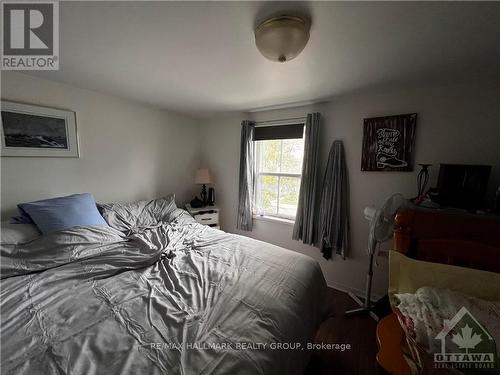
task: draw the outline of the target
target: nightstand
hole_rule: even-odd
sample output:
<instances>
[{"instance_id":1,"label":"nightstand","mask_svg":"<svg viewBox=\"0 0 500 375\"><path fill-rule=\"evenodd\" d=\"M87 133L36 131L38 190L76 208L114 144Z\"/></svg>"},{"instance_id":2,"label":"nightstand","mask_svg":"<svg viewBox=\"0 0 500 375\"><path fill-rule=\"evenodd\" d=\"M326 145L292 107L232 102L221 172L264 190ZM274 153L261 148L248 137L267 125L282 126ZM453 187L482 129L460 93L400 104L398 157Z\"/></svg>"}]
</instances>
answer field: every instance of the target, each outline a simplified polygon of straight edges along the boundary
<instances>
[{"instance_id":1,"label":"nightstand","mask_svg":"<svg viewBox=\"0 0 500 375\"><path fill-rule=\"evenodd\" d=\"M206 206L198 208L193 208L189 203L184 206L189 213L198 223L212 227L220 230L219 217L219 208L215 206Z\"/></svg>"}]
</instances>

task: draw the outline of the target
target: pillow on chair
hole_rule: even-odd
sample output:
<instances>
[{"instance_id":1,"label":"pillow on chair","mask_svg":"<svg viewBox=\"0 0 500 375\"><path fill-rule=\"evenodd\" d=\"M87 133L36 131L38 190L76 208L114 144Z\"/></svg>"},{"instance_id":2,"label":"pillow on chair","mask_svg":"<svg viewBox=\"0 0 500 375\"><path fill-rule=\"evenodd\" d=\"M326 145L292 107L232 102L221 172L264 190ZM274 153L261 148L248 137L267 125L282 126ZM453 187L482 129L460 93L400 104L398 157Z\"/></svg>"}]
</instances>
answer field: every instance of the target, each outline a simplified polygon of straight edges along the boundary
<instances>
[{"instance_id":1,"label":"pillow on chair","mask_svg":"<svg viewBox=\"0 0 500 375\"><path fill-rule=\"evenodd\" d=\"M28 215L42 233L45 234L78 226L108 225L97 209L93 195L89 193L77 194L67 196L19 204L18 209L22 212Z\"/></svg>"}]
</instances>

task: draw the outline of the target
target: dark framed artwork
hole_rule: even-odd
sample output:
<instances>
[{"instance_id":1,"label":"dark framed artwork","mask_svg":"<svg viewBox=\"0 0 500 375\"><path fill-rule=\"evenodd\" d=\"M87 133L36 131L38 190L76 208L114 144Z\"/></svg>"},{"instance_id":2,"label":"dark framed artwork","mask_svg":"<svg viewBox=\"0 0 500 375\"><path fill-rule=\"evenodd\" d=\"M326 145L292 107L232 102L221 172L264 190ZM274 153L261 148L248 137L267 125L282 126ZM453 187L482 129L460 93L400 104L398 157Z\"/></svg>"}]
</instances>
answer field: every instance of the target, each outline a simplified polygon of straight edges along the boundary
<instances>
[{"instance_id":1,"label":"dark framed artwork","mask_svg":"<svg viewBox=\"0 0 500 375\"><path fill-rule=\"evenodd\" d=\"M79 153L75 112L66 110L38 106L1 100L1 125L0 129L1 141L1 156L17 157L21 156L36 157L79 157Z\"/></svg>"},{"instance_id":2,"label":"dark framed artwork","mask_svg":"<svg viewBox=\"0 0 500 375\"><path fill-rule=\"evenodd\" d=\"M417 113L406 114L364 119L364 132L363 137L361 171L413 171L414 155L415 131L417 117Z\"/></svg>"}]
</instances>

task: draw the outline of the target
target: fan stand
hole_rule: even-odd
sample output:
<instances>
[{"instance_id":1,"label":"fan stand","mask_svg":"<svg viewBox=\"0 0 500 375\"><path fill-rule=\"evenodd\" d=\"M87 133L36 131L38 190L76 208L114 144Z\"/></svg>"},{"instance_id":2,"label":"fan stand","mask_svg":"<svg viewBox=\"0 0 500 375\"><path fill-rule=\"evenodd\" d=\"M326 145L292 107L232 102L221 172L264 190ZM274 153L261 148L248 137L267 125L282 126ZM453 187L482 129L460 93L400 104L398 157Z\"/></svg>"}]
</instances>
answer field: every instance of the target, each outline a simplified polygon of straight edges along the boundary
<instances>
[{"instance_id":1,"label":"fan stand","mask_svg":"<svg viewBox=\"0 0 500 375\"><path fill-rule=\"evenodd\" d=\"M349 296L362 308L355 309L346 311L345 314L346 316L350 316L368 313L374 320L378 322L379 320L378 316L373 312L373 306L371 302L371 293L373 273L374 252L371 252L369 259L369 266L366 278L365 298L364 302L353 293L348 291Z\"/></svg>"}]
</instances>

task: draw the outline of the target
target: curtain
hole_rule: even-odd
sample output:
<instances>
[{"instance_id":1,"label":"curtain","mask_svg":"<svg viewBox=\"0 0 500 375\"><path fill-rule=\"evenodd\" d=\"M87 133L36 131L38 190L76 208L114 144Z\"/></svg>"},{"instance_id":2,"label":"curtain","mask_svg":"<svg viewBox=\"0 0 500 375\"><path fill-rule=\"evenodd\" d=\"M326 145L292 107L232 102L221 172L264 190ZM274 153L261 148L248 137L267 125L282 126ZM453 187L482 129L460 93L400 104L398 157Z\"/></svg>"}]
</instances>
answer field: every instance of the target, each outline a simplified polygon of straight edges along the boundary
<instances>
[{"instance_id":1,"label":"curtain","mask_svg":"<svg viewBox=\"0 0 500 375\"><path fill-rule=\"evenodd\" d=\"M305 126L304 143L304 156L302 168L302 173L298 204L292 238L295 240L302 240L303 243L310 244L314 244L315 216L315 208L317 177L318 151L319 145L320 113L307 114L307 118Z\"/></svg>"},{"instance_id":2,"label":"curtain","mask_svg":"<svg viewBox=\"0 0 500 375\"><path fill-rule=\"evenodd\" d=\"M342 141L337 140L332 143L329 154L322 185L318 222L318 237L315 243L320 249L326 259L331 258L334 251L345 259L349 244L349 191L348 174Z\"/></svg>"},{"instance_id":3,"label":"curtain","mask_svg":"<svg viewBox=\"0 0 500 375\"><path fill-rule=\"evenodd\" d=\"M239 200L238 209L237 228L246 231L251 231L253 226L253 199L254 177L254 146L253 142L255 127L255 123L251 121L243 120L241 126L240 166L239 177Z\"/></svg>"}]
</instances>

